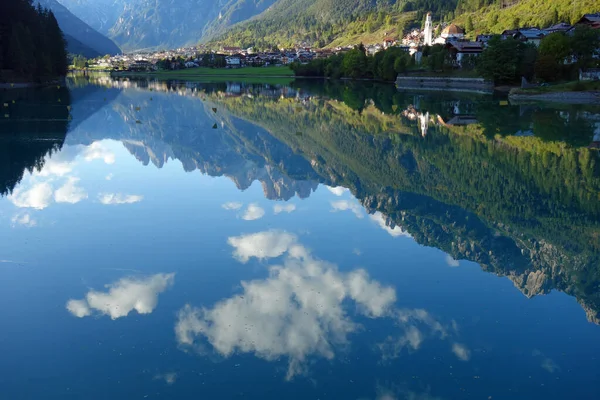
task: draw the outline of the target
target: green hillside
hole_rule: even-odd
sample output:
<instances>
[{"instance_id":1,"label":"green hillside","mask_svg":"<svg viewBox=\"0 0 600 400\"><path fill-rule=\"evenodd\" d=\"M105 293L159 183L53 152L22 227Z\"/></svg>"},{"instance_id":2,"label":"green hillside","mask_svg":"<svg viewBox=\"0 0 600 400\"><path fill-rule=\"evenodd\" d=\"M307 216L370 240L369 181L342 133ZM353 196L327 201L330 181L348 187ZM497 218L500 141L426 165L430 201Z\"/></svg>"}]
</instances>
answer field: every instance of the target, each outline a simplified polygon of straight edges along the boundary
<instances>
[{"instance_id":1,"label":"green hillside","mask_svg":"<svg viewBox=\"0 0 600 400\"><path fill-rule=\"evenodd\" d=\"M254 19L237 25L223 35L216 38L215 43L245 46L255 45L260 48L265 48L275 44L282 46L290 46L301 44L321 47L352 43L357 41L372 42L379 42L383 36L400 34L413 21L420 18L423 13L415 10L433 10L437 15L444 16L450 14L456 6L456 0L279 0L269 9Z\"/></svg>"},{"instance_id":2,"label":"green hillside","mask_svg":"<svg viewBox=\"0 0 600 400\"><path fill-rule=\"evenodd\" d=\"M542 3L537 0L279 0L274 5L254 19L237 24L223 35L217 37L212 41L213 45L237 45L245 47L254 45L262 49L275 45L288 47L300 44L321 47L329 47L348 44L381 42L384 36L400 36L410 28L421 26L425 13L431 11L434 16L434 23L454 21L465 27L472 25L471 35L483 32L499 33L515 26L538 26L543 27L560 21L575 22L585 13L600 12L600 5L597 0L582 0L574 2L569 0L547 0Z\"/></svg>"},{"instance_id":3,"label":"green hillside","mask_svg":"<svg viewBox=\"0 0 600 400\"><path fill-rule=\"evenodd\" d=\"M455 22L462 26L467 26L469 17L473 24L472 36L483 32L500 33L504 30L519 26L523 27L534 26L543 28L559 22L574 23L580 19L582 14L600 12L600 2L596 0L546 0L542 2L538 0L516 0L512 6L501 8L502 1L493 1L490 5L480 8L476 6L482 2L479 0L463 0L458 3Z\"/></svg>"}]
</instances>

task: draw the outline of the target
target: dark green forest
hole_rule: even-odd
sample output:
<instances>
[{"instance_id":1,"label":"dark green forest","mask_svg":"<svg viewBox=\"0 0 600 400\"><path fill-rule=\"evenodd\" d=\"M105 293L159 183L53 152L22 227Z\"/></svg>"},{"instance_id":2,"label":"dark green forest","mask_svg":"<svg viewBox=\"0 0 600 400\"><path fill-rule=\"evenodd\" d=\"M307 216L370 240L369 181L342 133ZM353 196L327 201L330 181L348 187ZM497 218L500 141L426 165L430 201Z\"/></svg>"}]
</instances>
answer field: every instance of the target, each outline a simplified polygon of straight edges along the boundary
<instances>
[{"instance_id":1,"label":"dark green forest","mask_svg":"<svg viewBox=\"0 0 600 400\"><path fill-rule=\"evenodd\" d=\"M30 81L42 82L66 75L68 63L65 39L52 12L39 6L34 8L32 0L12 0L0 2L0 82L13 82Z\"/></svg>"},{"instance_id":2,"label":"dark green forest","mask_svg":"<svg viewBox=\"0 0 600 400\"><path fill-rule=\"evenodd\" d=\"M410 67L414 67L415 63L414 58L410 57L408 53L399 48L391 48L377 53L373 56L367 56L364 46L360 45L346 53L338 54L325 59L317 59L307 64L293 63L291 67L296 76L328 77L336 79L343 77L358 79L374 79L384 81L394 81L399 73L404 73Z\"/></svg>"}]
</instances>

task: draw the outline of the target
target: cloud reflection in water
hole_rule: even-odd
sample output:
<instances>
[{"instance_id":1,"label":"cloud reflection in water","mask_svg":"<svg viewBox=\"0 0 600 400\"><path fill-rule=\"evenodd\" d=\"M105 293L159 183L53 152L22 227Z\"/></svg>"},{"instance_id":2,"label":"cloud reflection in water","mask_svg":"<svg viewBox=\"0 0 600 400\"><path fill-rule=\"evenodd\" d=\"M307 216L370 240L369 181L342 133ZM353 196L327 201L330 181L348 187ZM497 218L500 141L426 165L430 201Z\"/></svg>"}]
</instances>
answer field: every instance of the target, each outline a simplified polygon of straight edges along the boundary
<instances>
[{"instance_id":1,"label":"cloud reflection in water","mask_svg":"<svg viewBox=\"0 0 600 400\"><path fill-rule=\"evenodd\" d=\"M175 274L157 274L143 279L125 278L111 284L106 285L107 291L103 292L91 290L87 293L84 299L77 300L73 299L69 300L66 305L67 310L73 315L80 318L90 316L95 312L104 315L108 315L114 320L128 315L131 311L135 310L140 314L148 314L153 312L157 305L158 301L158 295L163 292L173 284Z\"/></svg>"},{"instance_id":2,"label":"cloud reflection in water","mask_svg":"<svg viewBox=\"0 0 600 400\"><path fill-rule=\"evenodd\" d=\"M335 358L335 348L349 344L349 335L358 331L361 326L347 313L348 304L354 304L358 314L370 318L393 318L403 329L406 343L416 349L426 337L416 326L428 327L428 335L434 334L442 338L447 337L447 329L424 310L395 309L396 293L394 289L371 278L365 270L360 269L349 272L339 271L336 265L316 258L298 240L296 236L285 232L272 230L229 238L228 242L234 249L233 256L244 264L252 258L267 259L282 257L281 264L270 266L268 278L242 282L242 293L223 300L211 307L194 307L188 304L179 311L175 330L178 344L205 353L212 348L221 356L228 357L238 353L253 353L258 357L271 362L285 356L288 360L287 380L306 372L308 357Z\"/></svg>"},{"instance_id":3,"label":"cloud reflection in water","mask_svg":"<svg viewBox=\"0 0 600 400\"><path fill-rule=\"evenodd\" d=\"M243 293L222 301L211 308L197 308L187 305L179 312L176 330L178 342L183 345L198 347L201 340L206 340L220 354L226 357L237 351L255 353L258 357L268 360L275 360L283 356L289 359L287 375L288 379L304 371L307 357L313 354L328 359L334 358L334 346L348 343L347 335L358 330L358 324L352 321L342 306L343 301L353 301L361 314L374 318L386 315L396 298L394 289L384 286L369 277L365 271L359 270L348 273L340 272L334 265L313 257L305 247L298 243L295 236L284 232L268 231L228 239L233 248L235 257L244 262L252 257L273 258L286 254L282 265L269 267L269 278L242 283Z\"/></svg>"}]
</instances>

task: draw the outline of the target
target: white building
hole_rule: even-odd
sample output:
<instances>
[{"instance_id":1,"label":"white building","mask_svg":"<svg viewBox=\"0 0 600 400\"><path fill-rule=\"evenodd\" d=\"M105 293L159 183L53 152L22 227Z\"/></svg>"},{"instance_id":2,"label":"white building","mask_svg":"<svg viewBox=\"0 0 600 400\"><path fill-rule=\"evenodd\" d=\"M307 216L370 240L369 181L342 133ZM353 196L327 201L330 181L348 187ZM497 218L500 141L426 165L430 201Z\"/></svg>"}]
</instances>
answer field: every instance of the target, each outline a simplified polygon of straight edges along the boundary
<instances>
[{"instance_id":1,"label":"white building","mask_svg":"<svg viewBox=\"0 0 600 400\"><path fill-rule=\"evenodd\" d=\"M430 117L429 112L427 112L423 114L419 114L418 119L419 119L421 134L424 138L427 134L429 122Z\"/></svg>"},{"instance_id":2,"label":"white building","mask_svg":"<svg viewBox=\"0 0 600 400\"><path fill-rule=\"evenodd\" d=\"M424 45L428 46L432 46L433 44L433 30L432 17L430 11L427 15L425 24L424 33Z\"/></svg>"},{"instance_id":3,"label":"white building","mask_svg":"<svg viewBox=\"0 0 600 400\"><path fill-rule=\"evenodd\" d=\"M230 57L226 57L226 65L229 67L237 67L241 66L241 61L240 57L236 56L228 56Z\"/></svg>"}]
</instances>

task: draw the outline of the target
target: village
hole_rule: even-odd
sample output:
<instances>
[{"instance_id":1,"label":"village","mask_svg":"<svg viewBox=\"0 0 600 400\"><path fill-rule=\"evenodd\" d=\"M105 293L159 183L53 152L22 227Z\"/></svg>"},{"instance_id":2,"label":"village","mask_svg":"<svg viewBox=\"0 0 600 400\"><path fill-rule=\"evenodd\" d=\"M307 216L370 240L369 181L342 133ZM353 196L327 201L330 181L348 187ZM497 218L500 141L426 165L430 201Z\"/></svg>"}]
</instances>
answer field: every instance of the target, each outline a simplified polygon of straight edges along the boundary
<instances>
[{"instance_id":1,"label":"village","mask_svg":"<svg viewBox=\"0 0 600 400\"><path fill-rule=\"evenodd\" d=\"M351 45L340 47L317 49L305 46L287 49L279 49L275 47L269 51L259 51L252 47L245 49L238 47L222 47L216 51L200 45L171 50L151 52L140 52L103 57L95 60L89 60L88 66L95 69L146 72L161 70L172 70L204 67L229 68L283 66L295 63L305 64L317 59L324 59L336 54L347 52L357 46ZM461 67L466 56L479 56L484 50L494 34L479 34L471 38L464 28L453 23L434 26L431 13L427 13L423 29L412 29L402 37L387 36L379 43L364 45L366 52L369 56L393 47L402 49L413 57L417 65L421 63L425 46L444 45L454 60L457 67ZM502 31L500 37L504 39L511 37L519 41L538 46L543 38L555 32L572 33L577 26L584 25L600 30L600 13L584 15L573 25L563 22L543 28L537 27L524 27Z\"/></svg>"},{"instance_id":2,"label":"village","mask_svg":"<svg viewBox=\"0 0 600 400\"><path fill-rule=\"evenodd\" d=\"M208 66L220 68L263 67L289 65L295 62L306 63L319 58L326 58L334 54L352 49L353 46L342 47L334 49L322 49L316 50L309 47L300 47L293 49L279 49L266 52L258 52L253 48L243 49L239 47L223 47L216 51L212 51L202 46L194 46L165 51L149 52L140 52L111 56L106 56L97 60L90 62L90 66L100 69L113 70L144 71L155 71L161 69L170 70Z\"/></svg>"}]
</instances>

